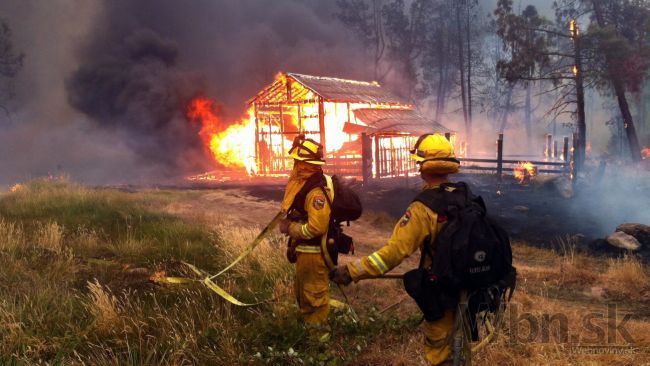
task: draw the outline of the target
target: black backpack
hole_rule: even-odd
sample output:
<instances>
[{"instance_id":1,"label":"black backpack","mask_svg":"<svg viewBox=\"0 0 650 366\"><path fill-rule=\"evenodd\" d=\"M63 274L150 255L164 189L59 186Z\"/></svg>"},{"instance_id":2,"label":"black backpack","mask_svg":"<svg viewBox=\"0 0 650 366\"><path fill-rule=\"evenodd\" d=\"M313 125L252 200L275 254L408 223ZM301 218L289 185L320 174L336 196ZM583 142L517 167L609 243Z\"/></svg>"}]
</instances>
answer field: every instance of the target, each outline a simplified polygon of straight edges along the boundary
<instances>
[{"instance_id":1,"label":"black backpack","mask_svg":"<svg viewBox=\"0 0 650 366\"><path fill-rule=\"evenodd\" d=\"M339 180L336 175L332 176L332 183L334 191L334 199L332 203L325 190L327 185L324 173L320 172L311 176L296 195L289 211L289 217L295 211L298 217L307 215L304 211L304 204L307 194L313 189L319 187L322 189L327 201L331 208L330 220L329 224L327 242L328 251L333 262L337 264L338 253L348 254L350 253L354 254L354 248L353 239L349 236L343 233L342 223L347 222L349 227L349 222L357 220L361 215L363 210L359 195L348 186Z\"/></svg>"},{"instance_id":2,"label":"black backpack","mask_svg":"<svg viewBox=\"0 0 650 366\"><path fill-rule=\"evenodd\" d=\"M416 301L424 313L426 319L432 321L441 318L445 309L452 308L457 304L459 293L461 289L471 292L496 286L502 292L507 288L514 289L516 271L512 264L512 252L507 232L487 216L487 211L482 197L473 195L465 182L446 183L437 188L423 191L414 200L422 203L438 214L438 221L447 223L435 239L433 251L428 237L424 244L419 268L405 274L404 281L406 290ZM423 268L425 255L432 259L430 268Z\"/></svg>"}]
</instances>

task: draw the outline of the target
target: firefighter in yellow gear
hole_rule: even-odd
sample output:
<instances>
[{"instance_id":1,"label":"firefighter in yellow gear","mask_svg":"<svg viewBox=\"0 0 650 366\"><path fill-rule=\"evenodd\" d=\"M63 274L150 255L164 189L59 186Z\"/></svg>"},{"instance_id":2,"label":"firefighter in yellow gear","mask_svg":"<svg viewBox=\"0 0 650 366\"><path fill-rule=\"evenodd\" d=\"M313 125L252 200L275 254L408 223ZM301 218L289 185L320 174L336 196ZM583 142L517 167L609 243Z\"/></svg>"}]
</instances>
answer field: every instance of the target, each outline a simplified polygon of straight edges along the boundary
<instances>
[{"instance_id":1,"label":"firefighter in yellow gear","mask_svg":"<svg viewBox=\"0 0 650 366\"><path fill-rule=\"evenodd\" d=\"M295 262L296 268L294 290L303 320L310 330L310 334L322 341L329 339L329 328L327 322L329 311L329 283L328 274L330 270L325 262L321 249L322 240L326 236L329 224L331 208L328 203L332 198L330 189L321 185L310 190L304 197L304 204L299 194L306 182L316 174L323 176L322 167L324 163L321 145L310 139L306 139L301 135L294 140L294 145L289 153L294 160L294 165L285 190L285 194L282 203L282 209L288 212L288 218L280 222L280 231L290 238L287 256L291 262Z\"/></svg>"},{"instance_id":2,"label":"firefighter in yellow gear","mask_svg":"<svg viewBox=\"0 0 650 366\"><path fill-rule=\"evenodd\" d=\"M368 256L343 266L338 267L329 275L334 282L347 285L352 281L356 282L362 279L379 277L397 266L418 249L422 250L425 239L432 243L444 225L444 218L439 219L438 215L418 200L409 205L405 213L396 225L387 244ZM428 134L420 137L411 153L413 159L419 164L421 176L424 181L424 190L438 187L442 183L448 182L448 175L458 172L460 165L454 154L453 146L444 136L437 134ZM442 318L433 322L425 321L423 325L425 357L430 364L437 365L443 365L448 362L451 353L450 345L454 324L454 310L446 310ZM427 255L424 267L430 266L430 260Z\"/></svg>"}]
</instances>

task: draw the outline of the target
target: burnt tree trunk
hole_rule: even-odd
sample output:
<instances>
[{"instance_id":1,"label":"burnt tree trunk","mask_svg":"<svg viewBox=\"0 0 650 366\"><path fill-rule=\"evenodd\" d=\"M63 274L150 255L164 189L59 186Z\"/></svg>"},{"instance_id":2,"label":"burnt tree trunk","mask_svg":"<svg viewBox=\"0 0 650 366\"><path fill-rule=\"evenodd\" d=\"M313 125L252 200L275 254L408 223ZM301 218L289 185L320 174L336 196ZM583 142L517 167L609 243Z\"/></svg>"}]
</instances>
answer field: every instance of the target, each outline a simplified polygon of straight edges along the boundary
<instances>
[{"instance_id":1,"label":"burnt tree trunk","mask_svg":"<svg viewBox=\"0 0 650 366\"><path fill-rule=\"evenodd\" d=\"M465 86L465 73L464 66L465 62L464 53L464 45L462 33L461 18L461 5L457 3L456 8L456 20L457 26L458 48L458 64L460 75L461 100L466 133L466 139L468 142L471 141L471 127L469 124L467 109L467 104Z\"/></svg>"},{"instance_id":2,"label":"burnt tree trunk","mask_svg":"<svg viewBox=\"0 0 650 366\"><path fill-rule=\"evenodd\" d=\"M610 80L617 98L618 103L623 119L623 125L629 144L631 155L633 161L641 161L641 153L633 119L627 99L625 95L625 88L622 81L616 76L614 68L611 62L611 56L607 53L604 54ZM593 7L595 18L600 28L605 28L606 24L601 7L600 0L592 0Z\"/></svg>"},{"instance_id":3,"label":"burnt tree trunk","mask_svg":"<svg viewBox=\"0 0 650 366\"><path fill-rule=\"evenodd\" d=\"M532 135L532 109L531 102L532 86L530 81L526 83L525 107L525 128L528 148L530 149L531 145Z\"/></svg>"},{"instance_id":4,"label":"burnt tree trunk","mask_svg":"<svg viewBox=\"0 0 650 366\"><path fill-rule=\"evenodd\" d=\"M580 37L576 32L574 39L575 62L576 70L575 80L576 84L576 94L577 114L578 144L576 154L576 159L575 164L577 164L577 169L581 170L586 154L586 124L585 103L583 81L582 59L581 58Z\"/></svg>"}]
</instances>

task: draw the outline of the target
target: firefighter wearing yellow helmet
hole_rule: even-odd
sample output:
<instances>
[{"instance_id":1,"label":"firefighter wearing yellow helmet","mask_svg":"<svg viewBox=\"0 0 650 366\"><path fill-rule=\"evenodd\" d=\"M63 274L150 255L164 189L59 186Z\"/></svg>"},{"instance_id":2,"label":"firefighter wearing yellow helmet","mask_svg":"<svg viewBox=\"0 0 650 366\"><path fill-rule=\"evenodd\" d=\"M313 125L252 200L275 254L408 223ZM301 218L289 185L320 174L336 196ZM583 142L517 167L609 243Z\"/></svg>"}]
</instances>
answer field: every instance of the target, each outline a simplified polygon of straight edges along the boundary
<instances>
[{"instance_id":1,"label":"firefighter wearing yellow helmet","mask_svg":"<svg viewBox=\"0 0 650 366\"><path fill-rule=\"evenodd\" d=\"M316 179L327 179L321 170L324 163L322 145L311 139L306 139L304 135L298 135L295 140L289 154L294 160L294 165L287 184L281 208L288 213L287 218L280 223L280 231L289 237L289 245L287 251L287 259L296 265L294 289L302 318L309 329L311 336L321 341L329 340L329 328L327 322L329 311L329 284L328 275L329 269L321 252L321 246L326 237L330 218L333 189L321 184L310 190L309 185Z\"/></svg>"},{"instance_id":2,"label":"firefighter wearing yellow helmet","mask_svg":"<svg viewBox=\"0 0 650 366\"><path fill-rule=\"evenodd\" d=\"M419 249L422 250L425 237L431 244L444 225L444 218L439 219L438 214L419 201L414 201L408 208L394 228L393 232L387 244L368 256L346 265L338 267L330 273L330 277L334 282L346 285L353 281L381 276L400 264L403 260ZM453 146L444 136L437 134L425 134L419 138L411 152L411 157L418 163L425 190L435 188L448 181L448 175L459 172L460 162L455 158ZM445 310L443 317L435 322L424 321L423 328L425 339L424 344L426 361L434 365L442 365L447 363L450 356L450 342L452 335L454 323L454 310ZM425 261L424 266L431 265Z\"/></svg>"}]
</instances>

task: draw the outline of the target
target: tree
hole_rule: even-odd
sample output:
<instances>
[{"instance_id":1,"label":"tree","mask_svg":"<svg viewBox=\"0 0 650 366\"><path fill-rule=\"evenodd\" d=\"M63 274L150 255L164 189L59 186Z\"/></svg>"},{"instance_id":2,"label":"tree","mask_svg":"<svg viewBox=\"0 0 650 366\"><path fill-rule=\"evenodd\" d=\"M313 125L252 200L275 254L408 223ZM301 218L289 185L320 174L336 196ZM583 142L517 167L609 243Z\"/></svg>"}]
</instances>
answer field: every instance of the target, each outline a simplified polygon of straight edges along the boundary
<instances>
[{"instance_id":1,"label":"tree","mask_svg":"<svg viewBox=\"0 0 650 366\"><path fill-rule=\"evenodd\" d=\"M641 151L633 118L625 92L638 93L650 67L650 47L648 43L650 39L650 11L646 2L641 1L621 0L612 1L590 0L592 8L594 21L590 27L590 31L593 35L593 41L601 56L593 61L598 67L601 85L608 84L614 92L617 100L623 121L623 127L627 137L632 158L635 162L641 160Z\"/></svg>"},{"instance_id":2,"label":"tree","mask_svg":"<svg viewBox=\"0 0 650 366\"><path fill-rule=\"evenodd\" d=\"M377 80L381 81L391 72L397 72L403 81L402 86L404 96L410 100L414 100L418 77L417 60L421 56L425 38L423 29L427 21L426 14L430 14L430 8L434 2L427 0L417 0L410 2L408 6L404 0L383 1L379 0L337 0L340 11L337 15L340 20L359 37L366 47L374 50L375 75ZM388 66L382 67L383 60Z\"/></svg>"},{"instance_id":3,"label":"tree","mask_svg":"<svg viewBox=\"0 0 650 366\"><path fill-rule=\"evenodd\" d=\"M503 78L496 72L499 62L507 58L506 50L502 45L502 40L497 34L497 25L495 20L491 19L485 26L484 32L484 36L481 43L484 47L483 52L484 57L476 69L476 76L479 81L477 97L477 104L493 124L494 130L503 133L507 120L507 116L513 108L512 97L514 87L510 82Z\"/></svg>"},{"instance_id":4,"label":"tree","mask_svg":"<svg viewBox=\"0 0 650 366\"><path fill-rule=\"evenodd\" d=\"M528 141L532 136L532 90L534 83L550 79L543 76L545 72L548 72L551 65L551 59L547 35L544 31L545 27L549 25L548 21L539 15L535 7L530 5L525 8L522 13L518 15L513 13L512 0L500 0L495 11L497 26L497 34L502 38L505 48L509 53L509 58L498 63L497 67L502 77L510 83L509 95L517 84L521 84L525 89L525 125Z\"/></svg>"},{"instance_id":5,"label":"tree","mask_svg":"<svg viewBox=\"0 0 650 366\"><path fill-rule=\"evenodd\" d=\"M472 25L476 19L475 12L479 3L475 0L460 0L455 2L456 36L458 57L459 79L463 116L465 124L466 138L471 147L472 131L472 67L476 54L472 48L474 34Z\"/></svg>"},{"instance_id":6,"label":"tree","mask_svg":"<svg viewBox=\"0 0 650 366\"><path fill-rule=\"evenodd\" d=\"M512 13L512 0L499 0L495 13L499 27L497 31L504 41L504 45L512 51L510 59L502 61L499 65L500 74L512 83L523 82L527 88L526 95L527 130L531 129L530 82L545 82L551 87L541 94L560 92L558 97L549 111L555 117L564 113L570 113L577 122L578 144L576 151L576 166L579 170L585 157L586 143L586 129L583 80L585 75L581 60L584 56L575 20L571 20L572 27L570 33L563 29L564 21L559 21L555 29L549 21L540 17L533 6L527 6L520 16ZM573 111L568 111L567 108L573 105L577 108Z\"/></svg>"},{"instance_id":7,"label":"tree","mask_svg":"<svg viewBox=\"0 0 650 366\"><path fill-rule=\"evenodd\" d=\"M19 71L23 65L24 55L22 54L16 54L13 48L12 35L11 29L5 21L0 18L0 87L2 88L0 96L0 107L8 117L9 114L8 109L4 103L8 99L12 98L11 84L11 80Z\"/></svg>"},{"instance_id":8,"label":"tree","mask_svg":"<svg viewBox=\"0 0 650 366\"><path fill-rule=\"evenodd\" d=\"M386 75L391 70L381 70L381 62L385 55L386 46L385 39L385 34L381 11L383 2L382 0L371 0L370 2L363 0L337 0L337 4L341 12L336 14L339 20L356 34L367 48L372 50L373 60L374 80L382 81Z\"/></svg>"},{"instance_id":9,"label":"tree","mask_svg":"<svg viewBox=\"0 0 650 366\"><path fill-rule=\"evenodd\" d=\"M422 56L419 61L419 66L421 70L421 78L419 86L420 99L425 99L429 97L434 97L435 114L433 119L441 124L446 114L447 100L453 92L454 80L459 73L454 56L457 45L455 38L453 3L449 1L438 1L430 9L431 13L427 15L427 20L423 30L425 37Z\"/></svg>"}]
</instances>

